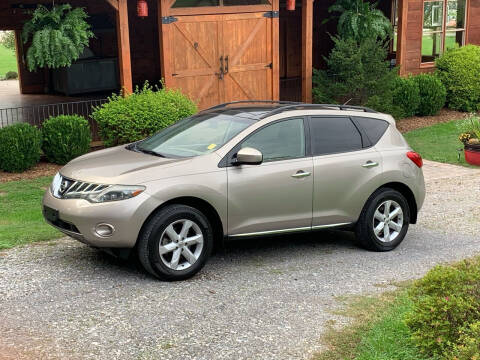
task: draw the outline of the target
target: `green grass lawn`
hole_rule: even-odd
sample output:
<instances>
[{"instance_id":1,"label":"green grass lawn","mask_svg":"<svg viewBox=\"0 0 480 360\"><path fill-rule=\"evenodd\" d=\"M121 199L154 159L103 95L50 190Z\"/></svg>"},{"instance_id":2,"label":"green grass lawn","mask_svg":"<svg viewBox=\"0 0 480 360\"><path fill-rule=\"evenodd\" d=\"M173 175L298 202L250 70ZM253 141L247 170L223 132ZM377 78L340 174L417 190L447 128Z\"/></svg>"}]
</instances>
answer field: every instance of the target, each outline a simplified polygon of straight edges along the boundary
<instances>
[{"instance_id":1,"label":"green grass lawn","mask_svg":"<svg viewBox=\"0 0 480 360\"><path fill-rule=\"evenodd\" d=\"M0 79L5 77L5 74L9 71L13 71L18 72L17 66L17 62L15 52L6 48L2 45L0 45Z\"/></svg>"},{"instance_id":2,"label":"green grass lawn","mask_svg":"<svg viewBox=\"0 0 480 360\"><path fill-rule=\"evenodd\" d=\"M404 135L410 146L424 158L430 160L446 163L468 166L471 166L465 162L463 153L460 154L460 160L458 160L458 149L463 148L463 144L458 139L459 130L457 128L456 124L457 120L445 123L441 123L428 127L411 131L405 134Z\"/></svg>"},{"instance_id":3,"label":"green grass lawn","mask_svg":"<svg viewBox=\"0 0 480 360\"><path fill-rule=\"evenodd\" d=\"M411 338L411 334L404 321L405 316L412 308L412 303L405 291L407 285L401 285L401 290L393 292L387 292L377 297L363 296L346 299L344 310L339 311L338 315L347 316L353 320L348 326L339 328L332 327L326 334L324 341L328 346L329 350L315 355L312 360L333 360L344 359L367 360L427 360L419 354Z\"/></svg>"},{"instance_id":4,"label":"green grass lawn","mask_svg":"<svg viewBox=\"0 0 480 360\"><path fill-rule=\"evenodd\" d=\"M41 208L41 201L44 193L51 182L52 177L44 177L32 180L25 180L0 183L0 249L4 249L19 245L25 244L38 241L45 241L60 238L62 234L46 223L43 218Z\"/></svg>"}]
</instances>

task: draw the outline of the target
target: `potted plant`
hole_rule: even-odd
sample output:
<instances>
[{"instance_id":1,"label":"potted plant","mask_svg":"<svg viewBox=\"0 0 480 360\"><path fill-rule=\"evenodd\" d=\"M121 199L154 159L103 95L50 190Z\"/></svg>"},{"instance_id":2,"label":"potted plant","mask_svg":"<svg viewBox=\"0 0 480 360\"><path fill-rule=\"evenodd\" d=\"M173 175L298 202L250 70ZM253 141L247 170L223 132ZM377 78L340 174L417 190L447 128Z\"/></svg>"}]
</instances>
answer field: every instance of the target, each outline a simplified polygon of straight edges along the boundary
<instances>
[{"instance_id":1,"label":"potted plant","mask_svg":"<svg viewBox=\"0 0 480 360\"><path fill-rule=\"evenodd\" d=\"M472 115L459 123L459 126L462 132L459 137L459 139L464 145L464 150L465 158L466 162L472 165L480 166L480 117L477 115Z\"/></svg>"},{"instance_id":2,"label":"potted plant","mask_svg":"<svg viewBox=\"0 0 480 360\"><path fill-rule=\"evenodd\" d=\"M22 37L25 44L32 42L26 53L26 62L30 71L34 71L38 68L45 68L56 69L62 67L70 66L73 61L77 60L85 48L89 43L89 39L94 36L90 26L86 20L88 16L83 8L77 8L73 9L71 5L67 4L61 4L48 8L42 5L38 5L34 11L30 20L26 22L23 28Z\"/></svg>"}]
</instances>

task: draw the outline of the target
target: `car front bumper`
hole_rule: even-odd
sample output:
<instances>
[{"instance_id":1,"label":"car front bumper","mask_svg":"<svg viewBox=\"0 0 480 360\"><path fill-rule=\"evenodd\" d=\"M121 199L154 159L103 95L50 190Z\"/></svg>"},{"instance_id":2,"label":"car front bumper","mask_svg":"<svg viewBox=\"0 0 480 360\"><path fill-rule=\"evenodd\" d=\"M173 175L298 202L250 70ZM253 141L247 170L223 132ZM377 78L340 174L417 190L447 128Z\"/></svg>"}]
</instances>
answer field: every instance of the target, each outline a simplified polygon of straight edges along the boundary
<instances>
[{"instance_id":1,"label":"car front bumper","mask_svg":"<svg viewBox=\"0 0 480 360\"><path fill-rule=\"evenodd\" d=\"M90 246L101 248L130 248L134 247L141 229L145 221L158 205L158 201L151 197L145 192L134 198L118 201L94 204L82 199L59 199L53 196L49 188L43 198L43 214L48 223L67 235ZM107 224L113 227L114 231L110 236L101 236L95 231L98 224Z\"/></svg>"}]
</instances>

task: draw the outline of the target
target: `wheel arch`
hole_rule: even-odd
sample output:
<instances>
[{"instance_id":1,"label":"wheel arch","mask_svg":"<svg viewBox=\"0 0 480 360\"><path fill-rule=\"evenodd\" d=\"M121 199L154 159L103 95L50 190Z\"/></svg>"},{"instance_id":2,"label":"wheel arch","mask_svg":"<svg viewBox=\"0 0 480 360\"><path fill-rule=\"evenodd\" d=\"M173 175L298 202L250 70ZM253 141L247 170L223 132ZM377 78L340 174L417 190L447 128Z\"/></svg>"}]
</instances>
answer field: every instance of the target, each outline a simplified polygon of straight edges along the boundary
<instances>
[{"instance_id":1,"label":"wheel arch","mask_svg":"<svg viewBox=\"0 0 480 360\"><path fill-rule=\"evenodd\" d=\"M183 196L179 197L173 198L163 203L153 210L143 223L141 229L139 233L139 237L140 237L146 225L150 220L154 216L160 211L166 207L170 205L184 205L192 207L200 211L207 217L211 224L214 235L214 246L217 247L222 244L224 237L223 223L220 216L214 206L207 201L203 199L197 197L189 196Z\"/></svg>"},{"instance_id":2,"label":"wheel arch","mask_svg":"<svg viewBox=\"0 0 480 360\"><path fill-rule=\"evenodd\" d=\"M414 193L406 184L398 182L391 182L383 185L377 189L386 188L390 188L399 192L405 197L409 206L410 210L410 224L417 224L418 213L418 209Z\"/></svg>"}]
</instances>

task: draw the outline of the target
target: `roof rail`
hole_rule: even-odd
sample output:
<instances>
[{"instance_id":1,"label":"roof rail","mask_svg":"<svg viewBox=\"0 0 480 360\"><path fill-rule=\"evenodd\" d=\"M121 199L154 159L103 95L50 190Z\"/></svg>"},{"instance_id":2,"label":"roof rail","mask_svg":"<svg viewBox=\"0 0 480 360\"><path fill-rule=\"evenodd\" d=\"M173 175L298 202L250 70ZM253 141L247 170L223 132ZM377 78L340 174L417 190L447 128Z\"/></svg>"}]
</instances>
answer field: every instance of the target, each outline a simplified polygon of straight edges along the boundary
<instances>
[{"instance_id":1,"label":"roof rail","mask_svg":"<svg viewBox=\"0 0 480 360\"><path fill-rule=\"evenodd\" d=\"M310 109L329 110L336 109L346 111L360 111L370 113L379 113L372 109L366 107L349 105L329 104L316 104L298 103L295 104L291 104L273 110L263 115L262 118L265 118L277 114L287 111L294 110L304 109L306 108Z\"/></svg>"},{"instance_id":2,"label":"roof rail","mask_svg":"<svg viewBox=\"0 0 480 360\"><path fill-rule=\"evenodd\" d=\"M266 100L242 100L238 101L234 101L221 104L211 107L204 110L211 110L223 108L229 106L227 105L246 104L252 103L255 104L259 104L263 103L268 104L275 104L296 105L300 105L303 103L297 102L284 101Z\"/></svg>"}]
</instances>

